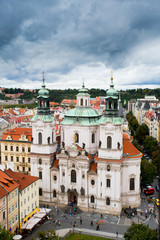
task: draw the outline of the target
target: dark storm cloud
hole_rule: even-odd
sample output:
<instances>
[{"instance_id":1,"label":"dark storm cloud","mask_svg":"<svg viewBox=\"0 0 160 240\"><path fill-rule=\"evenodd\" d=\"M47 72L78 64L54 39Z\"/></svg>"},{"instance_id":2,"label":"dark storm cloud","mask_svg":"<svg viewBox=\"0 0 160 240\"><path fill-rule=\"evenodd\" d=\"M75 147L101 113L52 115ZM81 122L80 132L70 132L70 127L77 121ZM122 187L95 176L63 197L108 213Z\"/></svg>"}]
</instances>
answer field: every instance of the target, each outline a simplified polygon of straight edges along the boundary
<instances>
[{"instance_id":1,"label":"dark storm cloud","mask_svg":"<svg viewBox=\"0 0 160 240\"><path fill-rule=\"evenodd\" d=\"M17 79L17 82L25 78L35 81L40 76L36 73L39 72L44 68L49 77L48 81L53 82L59 79L61 75L66 75L78 69L83 65L87 69L90 64L97 65L97 62L101 62L104 66L108 67L113 66L115 69L126 68L128 64L136 66L140 50L137 48L147 41L152 43L153 39L160 37L160 0L155 0L154 4L150 1L143 0L139 1L121 0L87 0L89 1L79 0L42 0L27 1L17 0L0 0L0 14L1 18L0 25L0 69L2 77L6 77L11 80ZM145 64L152 65L153 61L157 66L159 58L149 60L146 64L147 54L147 48L145 54L141 52L140 64L143 58ZM151 46L151 43L146 46Z\"/></svg>"}]
</instances>

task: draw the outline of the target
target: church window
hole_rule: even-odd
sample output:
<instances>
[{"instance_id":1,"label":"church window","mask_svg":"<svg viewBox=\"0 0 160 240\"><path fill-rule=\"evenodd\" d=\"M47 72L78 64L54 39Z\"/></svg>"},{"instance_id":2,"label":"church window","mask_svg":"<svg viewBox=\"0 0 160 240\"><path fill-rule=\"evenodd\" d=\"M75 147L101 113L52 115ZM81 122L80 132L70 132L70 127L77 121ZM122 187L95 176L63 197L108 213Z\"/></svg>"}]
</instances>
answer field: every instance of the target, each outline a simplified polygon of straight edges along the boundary
<instances>
[{"instance_id":1,"label":"church window","mask_svg":"<svg viewBox=\"0 0 160 240\"><path fill-rule=\"evenodd\" d=\"M132 178L130 180L130 190L135 190L135 180L136 179Z\"/></svg>"},{"instance_id":2,"label":"church window","mask_svg":"<svg viewBox=\"0 0 160 240\"><path fill-rule=\"evenodd\" d=\"M72 168L75 168L75 164L72 164Z\"/></svg>"},{"instance_id":3,"label":"church window","mask_svg":"<svg viewBox=\"0 0 160 240\"><path fill-rule=\"evenodd\" d=\"M40 131L38 134L38 144L42 144L42 133Z\"/></svg>"},{"instance_id":4,"label":"church window","mask_svg":"<svg viewBox=\"0 0 160 240\"><path fill-rule=\"evenodd\" d=\"M65 176L65 172L63 170L62 175L63 176Z\"/></svg>"},{"instance_id":5,"label":"church window","mask_svg":"<svg viewBox=\"0 0 160 240\"><path fill-rule=\"evenodd\" d=\"M53 197L56 198L56 190L53 190Z\"/></svg>"},{"instance_id":6,"label":"church window","mask_svg":"<svg viewBox=\"0 0 160 240\"><path fill-rule=\"evenodd\" d=\"M110 205L110 198L108 196L106 199L106 205Z\"/></svg>"},{"instance_id":7,"label":"church window","mask_svg":"<svg viewBox=\"0 0 160 240\"><path fill-rule=\"evenodd\" d=\"M39 196L42 196L42 188L39 188Z\"/></svg>"},{"instance_id":8,"label":"church window","mask_svg":"<svg viewBox=\"0 0 160 240\"><path fill-rule=\"evenodd\" d=\"M57 176L55 174L53 178L54 180L55 182L57 180Z\"/></svg>"},{"instance_id":9,"label":"church window","mask_svg":"<svg viewBox=\"0 0 160 240\"><path fill-rule=\"evenodd\" d=\"M39 179L42 179L42 173L43 172L39 171Z\"/></svg>"},{"instance_id":10,"label":"church window","mask_svg":"<svg viewBox=\"0 0 160 240\"><path fill-rule=\"evenodd\" d=\"M83 105L83 99L81 97L80 104L82 107Z\"/></svg>"},{"instance_id":11,"label":"church window","mask_svg":"<svg viewBox=\"0 0 160 240\"><path fill-rule=\"evenodd\" d=\"M110 100L109 105L109 109L112 109L112 102Z\"/></svg>"},{"instance_id":12,"label":"church window","mask_svg":"<svg viewBox=\"0 0 160 240\"><path fill-rule=\"evenodd\" d=\"M111 180L109 179L107 179L107 184L106 182L107 186L108 187L110 188L111 186Z\"/></svg>"},{"instance_id":13,"label":"church window","mask_svg":"<svg viewBox=\"0 0 160 240\"><path fill-rule=\"evenodd\" d=\"M82 174L82 178L84 179L85 178L85 174Z\"/></svg>"},{"instance_id":14,"label":"church window","mask_svg":"<svg viewBox=\"0 0 160 240\"><path fill-rule=\"evenodd\" d=\"M52 132L52 144L54 141L54 132Z\"/></svg>"},{"instance_id":15,"label":"church window","mask_svg":"<svg viewBox=\"0 0 160 240\"><path fill-rule=\"evenodd\" d=\"M85 105L87 106L87 98L85 101Z\"/></svg>"},{"instance_id":16,"label":"church window","mask_svg":"<svg viewBox=\"0 0 160 240\"><path fill-rule=\"evenodd\" d=\"M111 149L112 147L112 139L109 135L107 138L107 149Z\"/></svg>"},{"instance_id":17,"label":"church window","mask_svg":"<svg viewBox=\"0 0 160 240\"><path fill-rule=\"evenodd\" d=\"M115 102L114 105L114 109L117 109L117 102Z\"/></svg>"},{"instance_id":18,"label":"church window","mask_svg":"<svg viewBox=\"0 0 160 240\"><path fill-rule=\"evenodd\" d=\"M77 133L75 133L75 143L79 143L79 134Z\"/></svg>"},{"instance_id":19,"label":"church window","mask_svg":"<svg viewBox=\"0 0 160 240\"><path fill-rule=\"evenodd\" d=\"M110 165L107 165L107 171L110 171L111 167L110 169Z\"/></svg>"},{"instance_id":20,"label":"church window","mask_svg":"<svg viewBox=\"0 0 160 240\"><path fill-rule=\"evenodd\" d=\"M92 133L92 143L95 143L95 133Z\"/></svg>"},{"instance_id":21,"label":"church window","mask_svg":"<svg viewBox=\"0 0 160 240\"><path fill-rule=\"evenodd\" d=\"M39 162L40 166L42 163L42 159L40 157Z\"/></svg>"},{"instance_id":22,"label":"church window","mask_svg":"<svg viewBox=\"0 0 160 240\"><path fill-rule=\"evenodd\" d=\"M117 148L120 149L120 143L118 141L117 146Z\"/></svg>"},{"instance_id":23,"label":"church window","mask_svg":"<svg viewBox=\"0 0 160 240\"><path fill-rule=\"evenodd\" d=\"M92 179L91 182L92 186L93 185L95 184L95 180Z\"/></svg>"},{"instance_id":24,"label":"church window","mask_svg":"<svg viewBox=\"0 0 160 240\"><path fill-rule=\"evenodd\" d=\"M76 171L75 170L71 170L71 182L76 183Z\"/></svg>"},{"instance_id":25,"label":"church window","mask_svg":"<svg viewBox=\"0 0 160 240\"><path fill-rule=\"evenodd\" d=\"M50 144L50 137L48 137L47 140L48 144Z\"/></svg>"},{"instance_id":26,"label":"church window","mask_svg":"<svg viewBox=\"0 0 160 240\"><path fill-rule=\"evenodd\" d=\"M61 192L64 193L65 193L65 186L63 185L61 185Z\"/></svg>"},{"instance_id":27,"label":"church window","mask_svg":"<svg viewBox=\"0 0 160 240\"><path fill-rule=\"evenodd\" d=\"M82 196L85 196L85 191L83 187L82 187L80 191Z\"/></svg>"},{"instance_id":28,"label":"church window","mask_svg":"<svg viewBox=\"0 0 160 240\"><path fill-rule=\"evenodd\" d=\"M91 197L91 203L94 203L95 201L95 199L93 195Z\"/></svg>"}]
</instances>

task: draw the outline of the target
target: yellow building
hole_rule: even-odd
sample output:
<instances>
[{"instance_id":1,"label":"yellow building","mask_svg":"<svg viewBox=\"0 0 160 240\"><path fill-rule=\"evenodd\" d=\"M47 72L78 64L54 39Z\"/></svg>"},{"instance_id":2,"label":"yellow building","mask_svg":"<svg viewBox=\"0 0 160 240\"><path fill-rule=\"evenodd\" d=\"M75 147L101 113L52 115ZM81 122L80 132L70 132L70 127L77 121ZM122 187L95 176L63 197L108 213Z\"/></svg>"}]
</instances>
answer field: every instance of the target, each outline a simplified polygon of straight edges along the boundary
<instances>
[{"instance_id":1,"label":"yellow building","mask_svg":"<svg viewBox=\"0 0 160 240\"><path fill-rule=\"evenodd\" d=\"M7 199L7 229L11 231L11 232L15 232L17 227L18 229L19 227L19 220L18 213L19 215L18 208L19 210L18 194L19 184L11 177L7 174L1 170L0 171L0 184L3 188L4 190L8 192Z\"/></svg>"},{"instance_id":2,"label":"yellow building","mask_svg":"<svg viewBox=\"0 0 160 240\"><path fill-rule=\"evenodd\" d=\"M6 173L15 180L19 183L19 216L20 228L34 213L39 211L39 192L38 177L27 175L20 173L14 172L10 169L4 171Z\"/></svg>"},{"instance_id":3,"label":"yellow building","mask_svg":"<svg viewBox=\"0 0 160 240\"><path fill-rule=\"evenodd\" d=\"M30 174L31 170L30 161L30 157L28 154L30 153L32 134L32 129L30 128L15 128L11 130L7 130L4 134L3 132L3 136L1 140L1 161L3 165L4 163L6 167L8 161L9 162L14 162L14 170L18 172L19 171L21 172Z\"/></svg>"}]
</instances>

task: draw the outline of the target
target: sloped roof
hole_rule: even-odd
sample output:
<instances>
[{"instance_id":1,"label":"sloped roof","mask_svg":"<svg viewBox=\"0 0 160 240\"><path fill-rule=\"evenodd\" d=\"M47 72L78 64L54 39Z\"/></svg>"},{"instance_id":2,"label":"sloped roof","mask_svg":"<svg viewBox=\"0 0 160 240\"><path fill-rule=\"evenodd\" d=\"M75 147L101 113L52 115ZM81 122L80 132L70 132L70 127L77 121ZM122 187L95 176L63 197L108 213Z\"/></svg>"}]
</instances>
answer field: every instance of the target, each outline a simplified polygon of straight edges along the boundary
<instances>
[{"instance_id":1,"label":"sloped roof","mask_svg":"<svg viewBox=\"0 0 160 240\"><path fill-rule=\"evenodd\" d=\"M7 169L6 171L5 169L5 173L6 173L16 181L19 185L19 189L22 190L30 185L34 182L39 179L38 177L27 175L17 172L12 171L11 169Z\"/></svg>"},{"instance_id":2,"label":"sloped roof","mask_svg":"<svg viewBox=\"0 0 160 240\"><path fill-rule=\"evenodd\" d=\"M90 171L94 172L97 172L97 163L93 162L92 164L91 162Z\"/></svg>"},{"instance_id":3,"label":"sloped roof","mask_svg":"<svg viewBox=\"0 0 160 240\"><path fill-rule=\"evenodd\" d=\"M56 168L58 168L59 164L59 160L57 159L55 159L53 163L53 167Z\"/></svg>"},{"instance_id":4,"label":"sloped roof","mask_svg":"<svg viewBox=\"0 0 160 240\"><path fill-rule=\"evenodd\" d=\"M11 136L12 140L14 141L18 141L21 137L21 135L25 135L29 142L30 141L31 143L32 133L32 128L13 128L15 129L8 130L5 132L3 134L2 140L6 140L7 136Z\"/></svg>"},{"instance_id":5,"label":"sloped roof","mask_svg":"<svg viewBox=\"0 0 160 240\"><path fill-rule=\"evenodd\" d=\"M0 171L0 185L8 192L10 192L17 188L19 185L13 178L8 176L6 173L1 170Z\"/></svg>"},{"instance_id":6,"label":"sloped roof","mask_svg":"<svg viewBox=\"0 0 160 240\"><path fill-rule=\"evenodd\" d=\"M150 109L150 105L148 101L146 101L143 107L144 110L149 110Z\"/></svg>"},{"instance_id":7,"label":"sloped roof","mask_svg":"<svg viewBox=\"0 0 160 240\"><path fill-rule=\"evenodd\" d=\"M1 185L0 187L0 198L1 198L7 195L8 193Z\"/></svg>"},{"instance_id":8,"label":"sloped roof","mask_svg":"<svg viewBox=\"0 0 160 240\"><path fill-rule=\"evenodd\" d=\"M127 134L123 134L123 153L128 157L132 157L136 158L137 157L141 157L142 155L142 154L129 140L126 135Z\"/></svg>"}]
</instances>

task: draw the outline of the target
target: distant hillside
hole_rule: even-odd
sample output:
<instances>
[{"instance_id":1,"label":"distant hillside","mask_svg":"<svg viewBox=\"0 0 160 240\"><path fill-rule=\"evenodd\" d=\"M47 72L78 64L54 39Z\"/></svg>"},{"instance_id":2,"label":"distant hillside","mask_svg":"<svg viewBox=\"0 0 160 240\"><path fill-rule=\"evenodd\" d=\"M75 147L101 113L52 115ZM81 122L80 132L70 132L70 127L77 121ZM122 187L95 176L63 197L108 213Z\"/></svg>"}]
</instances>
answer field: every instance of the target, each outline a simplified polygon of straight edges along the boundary
<instances>
[{"instance_id":1,"label":"distant hillside","mask_svg":"<svg viewBox=\"0 0 160 240\"><path fill-rule=\"evenodd\" d=\"M123 104L125 99L127 103L130 99L144 98L145 95L155 95L160 101L160 88L155 89L151 89L145 88L147 89L137 89L125 90L127 91L121 90L119 91L121 96L122 102ZM78 90L76 89L67 89L63 90L53 89L51 90L50 91L50 101L52 101L60 103L64 99L76 99L76 94L77 96ZM16 89L11 88L11 89L6 88L6 89L2 91L4 95L4 93L17 93L22 92L25 94L19 97L22 99L27 99L27 100L36 98L38 94L38 90L33 91L35 92L28 90ZM89 89L89 93L91 96L91 98L95 98L97 96L105 96L106 94L106 90L100 89Z\"/></svg>"}]
</instances>

